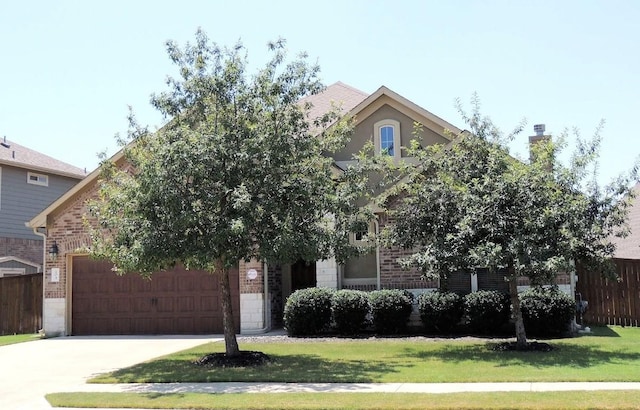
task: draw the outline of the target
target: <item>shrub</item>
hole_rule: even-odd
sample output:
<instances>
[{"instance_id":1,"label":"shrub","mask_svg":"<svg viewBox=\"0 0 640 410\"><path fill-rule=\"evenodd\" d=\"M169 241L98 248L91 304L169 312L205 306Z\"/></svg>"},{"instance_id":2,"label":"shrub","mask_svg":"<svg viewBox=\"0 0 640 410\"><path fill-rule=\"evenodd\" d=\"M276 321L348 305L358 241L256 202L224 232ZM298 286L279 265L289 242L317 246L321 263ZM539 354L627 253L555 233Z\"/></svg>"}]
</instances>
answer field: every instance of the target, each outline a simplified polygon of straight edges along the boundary
<instances>
[{"instance_id":1,"label":"shrub","mask_svg":"<svg viewBox=\"0 0 640 410\"><path fill-rule=\"evenodd\" d=\"M404 331L412 311L412 306L414 297L413 294L405 290L391 289L373 291L369 293L369 299L371 306L372 320L375 330L380 333L387 334L398 333Z\"/></svg>"},{"instance_id":2,"label":"shrub","mask_svg":"<svg viewBox=\"0 0 640 410\"><path fill-rule=\"evenodd\" d=\"M443 292L438 291L421 294L418 298L418 306L422 323L427 331L435 331L443 333L451 331L460 321L464 312L462 299L458 294L451 292Z\"/></svg>"},{"instance_id":3,"label":"shrub","mask_svg":"<svg viewBox=\"0 0 640 410\"><path fill-rule=\"evenodd\" d=\"M332 318L337 330L339 334L354 334L360 331L366 325L367 319L370 309L370 304L366 292L355 290L344 289L335 292L332 297L331 310Z\"/></svg>"},{"instance_id":4,"label":"shrub","mask_svg":"<svg viewBox=\"0 0 640 410\"><path fill-rule=\"evenodd\" d=\"M509 298L507 294L498 291L480 290L482 291L473 292L464 296L464 313L468 326L472 332L490 333L498 331L509 321L510 309Z\"/></svg>"},{"instance_id":5,"label":"shrub","mask_svg":"<svg viewBox=\"0 0 640 410\"><path fill-rule=\"evenodd\" d=\"M568 330L571 321L575 314L575 301L567 294L561 291L556 287L547 288L537 287L533 287L521 294L521 309L526 331L531 334L541 336L558 335Z\"/></svg>"},{"instance_id":6,"label":"shrub","mask_svg":"<svg viewBox=\"0 0 640 410\"><path fill-rule=\"evenodd\" d=\"M313 335L318 334L328 327L331 317L331 302L334 291L327 288L309 288L296 291L289 296L285 304L283 318L285 327L289 336L296 336Z\"/></svg>"}]
</instances>

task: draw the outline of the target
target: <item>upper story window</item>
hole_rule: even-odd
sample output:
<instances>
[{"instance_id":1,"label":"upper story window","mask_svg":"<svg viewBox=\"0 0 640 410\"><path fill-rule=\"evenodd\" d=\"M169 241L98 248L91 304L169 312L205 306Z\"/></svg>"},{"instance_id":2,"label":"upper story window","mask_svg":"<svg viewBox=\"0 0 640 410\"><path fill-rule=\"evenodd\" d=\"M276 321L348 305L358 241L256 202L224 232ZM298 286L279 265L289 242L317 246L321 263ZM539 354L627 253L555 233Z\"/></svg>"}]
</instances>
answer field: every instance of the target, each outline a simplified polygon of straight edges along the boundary
<instances>
[{"instance_id":1,"label":"upper story window","mask_svg":"<svg viewBox=\"0 0 640 410\"><path fill-rule=\"evenodd\" d=\"M27 183L37 185L44 186L48 186L48 177L47 175L30 172L28 172L27 175Z\"/></svg>"},{"instance_id":2,"label":"upper story window","mask_svg":"<svg viewBox=\"0 0 640 410\"><path fill-rule=\"evenodd\" d=\"M359 223L356 230L350 234L350 240L352 244L359 245L367 245L371 239L374 234L375 230L375 226L372 220L371 222L363 222Z\"/></svg>"},{"instance_id":3,"label":"upper story window","mask_svg":"<svg viewBox=\"0 0 640 410\"><path fill-rule=\"evenodd\" d=\"M374 134L376 154L382 154L389 155L397 159L401 158L400 145L400 123L395 120L383 120L375 123L374 126Z\"/></svg>"}]
</instances>

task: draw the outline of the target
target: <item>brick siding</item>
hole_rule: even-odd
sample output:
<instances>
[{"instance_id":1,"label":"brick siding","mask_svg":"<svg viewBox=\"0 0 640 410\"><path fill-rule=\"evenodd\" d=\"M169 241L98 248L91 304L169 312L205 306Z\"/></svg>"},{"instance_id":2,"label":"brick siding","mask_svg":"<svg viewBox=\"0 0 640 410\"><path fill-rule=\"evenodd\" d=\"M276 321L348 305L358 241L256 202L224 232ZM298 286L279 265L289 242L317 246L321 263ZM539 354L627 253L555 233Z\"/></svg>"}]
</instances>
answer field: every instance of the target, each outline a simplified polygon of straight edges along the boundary
<instances>
[{"instance_id":1,"label":"brick siding","mask_svg":"<svg viewBox=\"0 0 640 410\"><path fill-rule=\"evenodd\" d=\"M25 239L0 237L0 256L13 256L39 265L43 265L43 241L36 239Z\"/></svg>"}]
</instances>

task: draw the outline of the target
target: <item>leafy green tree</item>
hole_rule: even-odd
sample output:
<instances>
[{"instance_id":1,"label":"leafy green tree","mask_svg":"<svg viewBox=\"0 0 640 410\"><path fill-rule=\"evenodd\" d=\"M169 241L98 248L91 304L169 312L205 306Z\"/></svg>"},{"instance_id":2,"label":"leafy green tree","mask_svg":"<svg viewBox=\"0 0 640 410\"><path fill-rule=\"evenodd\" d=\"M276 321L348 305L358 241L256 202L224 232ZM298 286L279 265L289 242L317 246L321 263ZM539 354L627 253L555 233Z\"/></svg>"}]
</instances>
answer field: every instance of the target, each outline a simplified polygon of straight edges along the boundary
<instances>
[{"instance_id":1,"label":"leafy green tree","mask_svg":"<svg viewBox=\"0 0 640 410\"><path fill-rule=\"evenodd\" d=\"M407 267L419 267L425 276L446 278L450 273L461 270L472 271L479 267L506 269L513 309L518 348L525 348L527 343L517 289L517 277L527 276L533 284L550 283L558 271L570 271L575 260L608 275L615 274L610 258L615 250L610 237L624 234L626 211L632 182L636 176L636 168L602 188L596 181L600 138L599 133L590 141L580 140L568 166L558 159L561 151L566 145L564 138L557 142L543 140L533 145L530 161L517 160L510 155L506 143L522 130L522 125L505 138L489 119L480 115L476 96L472 114L467 116L461 111L470 129L459 136L450 145L422 148L417 141L409 148L410 155L418 158L418 165L403 168L408 173L404 183L391 193L395 199L390 211L393 222L383 234L387 244L414 250L402 263Z\"/></svg>"},{"instance_id":2,"label":"leafy green tree","mask_svg":"<svg viewBox=\"0 0 640 410\"><path fill-rule=\"evenodd\" d=\"M354 201L361 195L354 191L354 186L362 186L359 173L336 173L330 154L341 147L350 136L352 128L350 118L341 118L338 106L318 118L309 118L310 105L299 103L301 98L321 91L324 87L318 79L319 66L308 64L305 54L286 64L283 40L269 45L272 57L254 76L248 76L246 51L240 43L227 50L211 42L202 31L197 31L195 43L182 48L171 42L167 43L169 57L178 66L180 79L168 78L169 90L152 97L152 104L169 120L165 126L153 133L138 125L132 115L129 137L124 148L125 165L103 161L99 198L90 203L90 214L98 220L93 231L92 255L113 261L117 272L138 272L144 275L182 263L188 268L208 271L220 276L226 355L239 355L231 304L229 272L241 260L257 259L274 263L286 263L301 259L313 261L333 256L340 260L361 251L349 244L347 231L360 213Z\"/></svg>"}]
</instances>

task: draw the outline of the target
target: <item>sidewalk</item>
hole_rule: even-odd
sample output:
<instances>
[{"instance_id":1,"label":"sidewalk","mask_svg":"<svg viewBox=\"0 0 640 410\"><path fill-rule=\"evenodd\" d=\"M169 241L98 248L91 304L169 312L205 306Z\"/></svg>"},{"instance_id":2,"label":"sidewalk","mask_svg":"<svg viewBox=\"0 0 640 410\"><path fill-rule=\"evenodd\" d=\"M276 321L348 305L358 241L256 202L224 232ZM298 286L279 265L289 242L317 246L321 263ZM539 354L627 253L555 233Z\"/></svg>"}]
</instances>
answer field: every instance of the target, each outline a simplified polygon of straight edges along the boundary
<instances>
[{"instance_id":1,"label":"sidewalk","mask_svg":"<svg viewBox=\"0 0 640 410\"><path fill-rule=\"evenodd\" d=\"M291 393L299 392L310 393L428 393L495 392L516 391L527 392L564 391L617 390L640 390L640 382L527 382L505 383L252 383L231 382L227 383L161 383L139 384L84 384L68 392L117 392L140 393Z\"/></svg>"}]
</instances>

